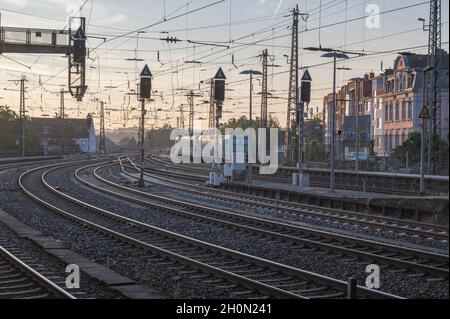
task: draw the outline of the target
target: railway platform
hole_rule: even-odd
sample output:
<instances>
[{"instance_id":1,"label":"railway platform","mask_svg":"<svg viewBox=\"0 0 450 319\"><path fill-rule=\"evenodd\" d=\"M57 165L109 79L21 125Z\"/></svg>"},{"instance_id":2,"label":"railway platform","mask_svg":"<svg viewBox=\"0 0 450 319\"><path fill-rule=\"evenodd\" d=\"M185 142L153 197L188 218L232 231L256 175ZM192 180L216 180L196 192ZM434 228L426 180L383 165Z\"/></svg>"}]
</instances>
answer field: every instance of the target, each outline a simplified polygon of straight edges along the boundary
<instances>
[{"instance_id":1,"label":"railway platform","mask_svg":"<svg viewBox=\"0 0 450 319\"><path fill-rule=\"evenodd\" d=\"M428 196L424 197L411 195L404 195L366 192L350 190L337 189L335 193L331 193L328 188L310 187L305 187L301 188L289 184L273 182L265 180L260 180L252 179L252 180L241 182L225 182L222 186L224 189L256 196L268 197L282 201L296 202L329 208L348 210L364 213L368 213L390 217L417 221L428 222L440 225L448 225L449 209L449 200L448 196Z\"/></svg>"}]
</instances>

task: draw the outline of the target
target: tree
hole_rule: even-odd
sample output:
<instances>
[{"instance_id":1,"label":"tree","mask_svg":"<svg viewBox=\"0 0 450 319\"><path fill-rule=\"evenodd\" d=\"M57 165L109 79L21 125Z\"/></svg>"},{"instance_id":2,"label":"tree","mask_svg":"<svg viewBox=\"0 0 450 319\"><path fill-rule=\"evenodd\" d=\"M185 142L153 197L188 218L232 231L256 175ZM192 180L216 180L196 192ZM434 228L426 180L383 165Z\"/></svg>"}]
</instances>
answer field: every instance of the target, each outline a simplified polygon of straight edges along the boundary
<instances>
[{"instance_id":1,"label":"tree","mask_svg":"<svg viewBox=\"0 0 450 319\"><path fill-rule=\"evenodd\" d=\"M243 129L245 131L249 126L249 122L248 117L244 115L237 119L235 118L229 119L227 123L221 124L221 130L224 132L225 129L230 128L234 129L239 128ZM275 118L270 115L268 121L268 128L280 128L280 124L277 118ZM255 120L252 120L252 127L257 131L260 127L260 118L256 118Z\"/></svg>"},{"instance_id":2,"label":"tree","mask_svg":"<svg viewBox=\"0 0 450 319\"><path fill-rule=\"evenodd\" d=\"M128 146L130 142L130 138L129 137L125 137L121 139L118 143L118 145L122 146L123 147L128 147Z\"/></svg>"},{"instance_id":3,"label":"tree","mask_svg":"<svg viewBox=\"0 0 450 319\"><path fill-rule=\"evenodd\" d=\"M406 160L407 153L410 163L419 163L421 156L421 134L416 132L412 133L406 141L404 141L402 145L397 147L394 151L393 154L394 157L402 161Z\"/></svg>"},{"instance_id":4,"label":"tree","mask_svg":"<svg viewBox=\"0 0 450 319\"><path fill-rule=\"evenodd\" d=\"M321 162L325 160L326 160L326 156L323 144L318 142L317 140L313 139L309 144L309 161L316 162Z\"/></svg>"},{"instance_id":5,"label":"tree","mask_svg":"<svg viewBox=\"0 0 450 319\"><path fill-rule=\"evenodd\" d=\"M21 124L19 116L7 106L0 106L0 152L9 154L10 155L16 155L20 153L20 148ZM26 129L25 131L26 149L27 153L36 153L41 151L42 147L40 143L40 133L32 126L29 118L27 116L25 125Z\"/></svg>"},{"instance_id":6,"label":"tree","mask_svg":"<svg viewBox=\"0 0 450 319\"><path fill-rule=\"evenodd\" d=\"M135 138L133 137L130 139L129 140L127 147L131 149L137 148L138 144L137 146L137 142Z\"/></svg>"},{"instance_id":7,"label":"tree","mask_svg":"<svg viewBox=\"0 0 450 319\"><path fill-rule=\"evenodd\" d=\"M6 106L0 106L0 152L7 153L16 151L17 146L16 141L17 124L16 122L17 118L17 114Z\"/></svg>"}]
</instances>

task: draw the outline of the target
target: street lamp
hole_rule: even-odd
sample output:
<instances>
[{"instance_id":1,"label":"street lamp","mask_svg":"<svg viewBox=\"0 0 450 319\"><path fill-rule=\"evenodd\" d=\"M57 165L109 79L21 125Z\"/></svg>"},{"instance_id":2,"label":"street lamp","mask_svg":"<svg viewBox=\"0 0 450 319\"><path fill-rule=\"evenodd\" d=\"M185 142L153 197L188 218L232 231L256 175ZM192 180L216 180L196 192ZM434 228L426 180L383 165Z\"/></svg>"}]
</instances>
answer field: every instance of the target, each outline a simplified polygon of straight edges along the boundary
<instances>
[{"instance_id":1,"label":"street lamp","mask_svg":"<svg viewBox=\"0 0 450 319\"><path fill-rule=\"evenodd\" d=\"M331 138L330 145L331 143L330 152L331 167L330 172L330 192L335 194L335 131L335 120L336 98L336 71L337 59L344 60L350 59L347 54L352 54L362 56L366 54L353 52L336 50L331 48L326 48L318 47L320 48L313 47L309 47L304 50L327 52L320 57L327 58L333 58L333 100L331 114L331 119L328 120L331 121Z\"/></svg>"},{"instance_id":2,"label":"street lamp","mask_svg":"<svg viewBox=\"0 0 450 319\"><path fill-rule=\"evenodd\" d=\"M250 96L249 115L249 128L251 128L253 127L252 116L253 111L252 106L253 98L253 75L264 75L259 71L251 70L248 70L240 72L241 75L250 75Z\"/></svg>"}]
</instances>

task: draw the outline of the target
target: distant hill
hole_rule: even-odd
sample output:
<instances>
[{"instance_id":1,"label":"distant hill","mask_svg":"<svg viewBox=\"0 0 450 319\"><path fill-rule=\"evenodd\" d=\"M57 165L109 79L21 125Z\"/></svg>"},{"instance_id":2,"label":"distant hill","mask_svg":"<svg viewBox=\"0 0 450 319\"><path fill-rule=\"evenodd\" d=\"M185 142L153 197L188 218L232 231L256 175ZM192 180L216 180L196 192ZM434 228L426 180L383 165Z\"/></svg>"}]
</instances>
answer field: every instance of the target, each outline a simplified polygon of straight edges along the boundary
<instances>
[{"instance_id":1,"label":"distant hill","mask_svg":"<svg viewBox=\"0 0 450 319\"><path fill-rule=\"evenodd\" d=\"M108 130L106 132L107 138L114 142L115 143L119 143L122 139L127 138L133 138L131 137L137 138L138 130L138 128L120 128L122 129Z\"/></svg>"}]
</instances>

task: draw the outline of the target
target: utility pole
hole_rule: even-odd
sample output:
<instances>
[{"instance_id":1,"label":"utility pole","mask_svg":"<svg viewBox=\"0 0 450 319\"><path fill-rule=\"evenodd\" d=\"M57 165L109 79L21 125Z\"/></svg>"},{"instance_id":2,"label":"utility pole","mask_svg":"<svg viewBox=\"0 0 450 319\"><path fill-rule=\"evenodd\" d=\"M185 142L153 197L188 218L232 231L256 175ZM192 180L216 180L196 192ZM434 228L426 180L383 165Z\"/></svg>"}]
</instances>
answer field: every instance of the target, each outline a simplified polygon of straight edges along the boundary
<instances>
[{"instance_id":1,"label":"utility pole","mask_svg":"<svg viewBox=\"0 0 450 319\"><path fill-rule=\"evenodd\" d=\"M61 138L61 147L62 153L64 156L65 152L65 128L64 124L65 116L65 94L70 92L63 89L61 89L60 94L60 105L59 116L60 120Z\"/></svg>"},{"instance_id":2,"label":"utility pole","mask_svg":"<svg viewBox=\"0 0 450 319\"><path fill-rule=\"evenodd\" d=\"M356 79L355 84L355 92L356 122L355 126L356 136L355 144L356 150L355 167L355 171L359 171L359 156L360 142L360 138L361 128L359 123L360 109L361 91L361 81L358 79Z\"/></svg>"},{"instance_id":3,"label":"utility pole","mask_svg":"<svg viewBox=\"0 0 450 319\"><path fill-rule=\"evenodd\" d=\"M268 59L269 55L267 49L265 49L260 57L261 57L262 63L262 74L263 72L262 81L261 106L260 124L260 128L266 128L268 123L268 100L267 102L268 96Z\"/></svg>"},{"instance_id":4,"label":"utility pole","mask_svg":"<svg viewBox=\"0 0 450 319\"><path fill-rule=\"evenodd\" d=\"M63 90L65 89L61 89L60 94L60 104L59 117L62 119L66 118L65 117L65 99L64 94L67 92Z\"/></svg>"},{"instance_id":5,"label":"utility pole","mask_svg":"<svg viewBox=\"0 0 450 319\"><path fill-rule=\"evenodd\" d=\"M287 113L287 118L285 138L285 160L289 163L295 163L297 151L296 135L298 119L297 119L299 103L299 49L298 45L299 31L299 17L302 16L309 17L309 14L300 13L298 5L297 5L292 12L293 21L291 31L292 29L290 64L289 79L289 91Z\"/></svg>"},{"instance_id":6,"label":"utility pole","mask_svg":"<svg viewBox=\"0 0 450 319\"><path fill-rule=\"evenodd\" d=\"M20 83L20 87L19 92L20 92L19 99L19 118L21 129L20 135L21 155L23 157L25 157L26 153L26 112L27 114L26 107L26 102L25 104L26 99L25 97L26 91L25 82L27 82L26 76L22 75L21 79L17 81L18 80L9 80L9 82L14 82L16 85Z\"/></svg>"},{"instance_id":7,"label":"utility pole","mask_svg":"<svg viewBox=\"0 0 450 319\"><path fill-rule=\"evenodd\" d=\"M26 91L25 85L26 79L23 75L20 81L20 112L19 112L21 124L21 139L22 153L22 157L26 157L26 150L25 139L26 131L25 133L26 127L26 114L25 93L25 89Z\"/></svg>"},{"instance_id":8,"label":"utility pole","mask_svg":"<svg viewBox=\"0 0 450 319\"><path fill-rule=\"evenodd\" d=\"M191 138L190 139L190 148L192 156L194 155L194 148L193 150L194 144L193 138L194 134L194 117L195 113L194 106L194 98L197 97L201 97L201 95L200 94L196 94L195 95L194 90L190 90L187 96L189 107L189 134Z\"/></svg>"},{"instance_id":9,"label":"utility pole","mask_svg":"<svg viewBox=\"0 0 450 319\"><path fill-rule=\"evenodd\" d=\"M335 193L335 128L336 124L335 121L336 99L336 82L337 84L336 75L336 68L337 56L335 53L333 56L334 67L333 70L333 99L331 115L331 150L330 159L331 163L330 174L330 191L331 193Z\"/></svg>"},{"instance_id":10,"label":"utility pole","mask_svg":"<svg viewBox=\"0 0 450 319\"><path fill-rule=\"evenodd\" d=\"M289 89L286 130L285 135L285 159L287 163L293 163L296 154L295 131L297 121L296 117L299 99L298 93L299 79L298 77L299 73L298 69L299 65L298 33L299 27L299 10L298 5L292 12L293 19L292 28L291 53L290 60Z\"/></svg>"},{"instance_id":11,"label":"utility pole","mask_svg":"<svg viewBox=\"0 0 450 319\"><path fill-rule=\"evenodd\" d=\"M100 150L99 148L100 155L106 155L106 139L105 124L105 120L104 107L105 103L106 102L102 101L99 103L101 104L100 111Z\"/></svg>"},{"instance_id":12,"label":"utility pole","mask_svg":"<svg viewBox=\"0 0 450 319\"><path fill-rule=\"evenodd\" d=\"M193 90L190 90L187 96L189 108L189 121L188 125L189 135L192 136L193 136L194 124L194 97L195 95Z\"/></svg>"},{"instance_id":13,"label":"utility pole","mask_svg":"<svg viewBox=\"0 0 450 319\"><path fill-rule=\"evenodd\" d=\"M441 0L430 0L430 20L428 25L425 24L425 19L421 18L418 20L423 22L423 30L429 32L428 55L428 66L433 68L431 72L426 75L426 82L425 86L427 91L426 100L425 104L430 106L431 114L431 118L428 139L428 156L427 161L428 173L432 174L436 173L437 165L441 165L441 94L439 84L440 71L442 56L442 35L441 12Z\"/></svg>"},{"instance_id":14,"label":"utility pole","mask_svg":"<svg viewBox=\"0 0 450 319\"><path fill-rule=\"evenodd\" d=\"M184 106L181 104L179 108L180 115L179 120L179 127L184 129L185 128L184 111Z\"/></svg>"}]
</instances>

